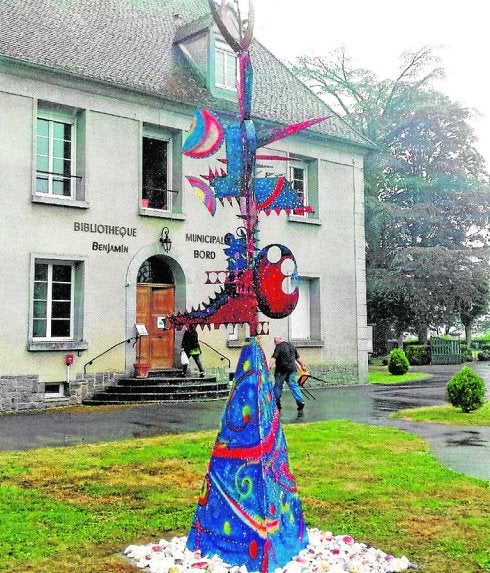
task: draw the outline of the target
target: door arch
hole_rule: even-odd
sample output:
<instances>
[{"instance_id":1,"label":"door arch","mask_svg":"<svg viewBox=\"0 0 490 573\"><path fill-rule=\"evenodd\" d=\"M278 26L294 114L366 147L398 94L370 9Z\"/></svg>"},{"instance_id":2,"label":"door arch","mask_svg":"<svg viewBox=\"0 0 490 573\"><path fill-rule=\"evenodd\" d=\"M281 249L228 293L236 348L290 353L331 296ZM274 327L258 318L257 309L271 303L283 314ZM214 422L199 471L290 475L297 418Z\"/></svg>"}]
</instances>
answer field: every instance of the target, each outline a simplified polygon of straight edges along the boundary
<instances>
[{"instance_id":1,"label":"door arch","mask_svg":"<svg viewBox=\"0 0 490 573\"><path fill-rule=\"evenodd\" d=\"M160 242L156 241L147 245L135 253L128 266L126 277L126 337L128 340L135 336L135 330L137 303L137 280L140 269L148 259L156 258L164 263L173 280L175 291L175 306L172 312L184 312L186 308L186 294L187 286L185 274L180 264L175 258L163 253ZM136 360L137 356L137 348L134 343L126 345L125 369L129 374L133 369L133 364ZM175 334L177 344L174 347L174 351L173 364L179 364L180 345L181 333L177 331Z\"/></svg>"},{"instance_id":2,"label":"door arch","mask_svg":"<svg viewBox=\"0 0 490 573\"><path fill-rule=\"evenodd\" d=\"M173 314L175 309L175 279L171 268L163 256L155 255L143 261L138 271L136 293L136 323L145 324L148 334L140 339L140 360L150 364L151 369L172 368L174 364L175 335L174 330L163 330L163 317Z\"/></svg>"}]
</instances>

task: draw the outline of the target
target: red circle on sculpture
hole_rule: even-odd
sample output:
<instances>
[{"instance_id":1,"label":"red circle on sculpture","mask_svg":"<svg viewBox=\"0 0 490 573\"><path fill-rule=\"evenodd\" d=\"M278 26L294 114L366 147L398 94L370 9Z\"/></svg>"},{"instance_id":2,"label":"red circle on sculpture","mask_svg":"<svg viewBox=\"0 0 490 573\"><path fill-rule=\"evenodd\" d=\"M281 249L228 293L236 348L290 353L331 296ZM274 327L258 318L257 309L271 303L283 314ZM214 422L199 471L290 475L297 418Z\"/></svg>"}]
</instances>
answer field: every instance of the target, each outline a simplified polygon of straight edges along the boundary
<instances>
[{"instance_id":1,"label":"red circle on sculpture","mask_svg":"<svg viewBox=\"0 0 490 573\"><path fill-rule=\"evenodd\" d=\"M271 318L283 318L291 314L296 306L299 297L297 267L294 256L288 248L279 244L271 244L262 249L256 256L254 264L254 286L259 308L263 314ZM293 288L291 292L285 292L283 288L285 279L289 279ZM286 275L283 271L283 265L286 261L292 265L292 271ZM273 253L272 259L268 256Z\"/></svg>"}]
</instances>

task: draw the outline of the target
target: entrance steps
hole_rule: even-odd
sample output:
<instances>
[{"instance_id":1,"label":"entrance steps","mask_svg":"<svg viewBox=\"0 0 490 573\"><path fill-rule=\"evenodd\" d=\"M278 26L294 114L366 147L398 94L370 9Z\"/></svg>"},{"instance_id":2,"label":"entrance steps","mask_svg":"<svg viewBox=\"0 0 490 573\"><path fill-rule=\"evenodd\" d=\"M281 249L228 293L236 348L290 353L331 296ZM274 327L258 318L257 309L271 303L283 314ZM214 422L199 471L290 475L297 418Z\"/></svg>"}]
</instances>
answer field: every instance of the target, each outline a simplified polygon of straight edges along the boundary
<instances>
[{"instance_id":1,"label":"entrance steps","mask_svg":"<svg viewBox=\"0 0 490 573\"><path fill-rule=\"evenodd\" d=\"M200 379L199 374L188 373L186 377L180 377L181 369L168 369L164 370L150 370L147 378L121 378L117 384L106 387L104 391L96 392L92 398L83 400L82 405L105 405L128 404L151 402L201 401L225 399L229 392L229 386L227 382L218 382L216 376L206 376Z\"/></svg>"}]
</instances>

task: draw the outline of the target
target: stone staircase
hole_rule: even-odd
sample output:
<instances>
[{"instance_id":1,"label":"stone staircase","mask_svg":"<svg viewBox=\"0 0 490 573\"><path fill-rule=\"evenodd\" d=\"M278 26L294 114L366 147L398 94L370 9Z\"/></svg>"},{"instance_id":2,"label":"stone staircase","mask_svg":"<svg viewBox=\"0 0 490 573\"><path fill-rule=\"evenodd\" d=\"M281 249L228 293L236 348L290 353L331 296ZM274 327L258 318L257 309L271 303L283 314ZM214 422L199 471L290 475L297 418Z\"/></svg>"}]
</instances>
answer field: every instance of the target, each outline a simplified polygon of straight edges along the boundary
<instances>
[{"instance_id":1,"label":"stone staircase","mask_svg":"<svg viewBox=\"0 0 490 573\"><path fill-rule=\"evenodd\" d=\"M215 376L206 376L202 378L197 375L189 374L185 377L180 377L181 369L169 369L165 370L150 370L147 378L121 378L117 384L106 387L104 391L99 391L92 398L81 401L85 405L106 405L154 402L197 401L225 399L229 392L228 382L218 382Z\"/></svg>"}]
</instances>

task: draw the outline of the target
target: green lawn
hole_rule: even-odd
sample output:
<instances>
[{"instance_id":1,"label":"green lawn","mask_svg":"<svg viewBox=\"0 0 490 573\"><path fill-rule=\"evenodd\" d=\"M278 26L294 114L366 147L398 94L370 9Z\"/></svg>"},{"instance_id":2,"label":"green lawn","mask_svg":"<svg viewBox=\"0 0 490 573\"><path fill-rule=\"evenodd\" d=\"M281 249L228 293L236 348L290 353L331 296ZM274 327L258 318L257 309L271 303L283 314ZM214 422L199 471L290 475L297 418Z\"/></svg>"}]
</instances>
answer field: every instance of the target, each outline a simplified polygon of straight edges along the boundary
<instances>
[{"instance_id":1,"label":"green lawn","mask_svg":"<svg viewBox=\"0 0 490 573\"><path fill-rule=\"evenodd\" d=\"M438 423L451 425L469 425L490 426L490 402L488 401L479 409L470 413L463 413L460 408L456 408L449 404L445 405L401 410L389 416L393 418L400 418L412 421Z\"/></svg>"},{"instance_id":2,"label":"green lawn","mask_svg":"<svg viewBox=\"0 0 490 573\"><path fill-rule=\"evenodd\" d=\"M216 432L202 432L69 447L0 453L0 570L7 572L28 571L32 573L118 573L134 571L120 553L129 544L156 541L162 537L187 534ZM458 474L437 464L422 438L396 430L341 421L285 426L291 468L296 477L308 526L352 535L357 539L399 556L404 555L422 566L424 573L482 573L490 568L489 482Z\"/></svg>"},{"instance_id":3,"label":"green lawn","mask_svg":"<svg viewBox=\"0 0 490 573\"><path fill-rule=\"evenodd\" d=\"M394 375L389 372L387 366L369 366L368 383L377 384L396 384L406 382L425 380L432 377L433 375L429 373L417 372L410 372L410 371L403 375Z\"/></svg>"}]
</instances>

